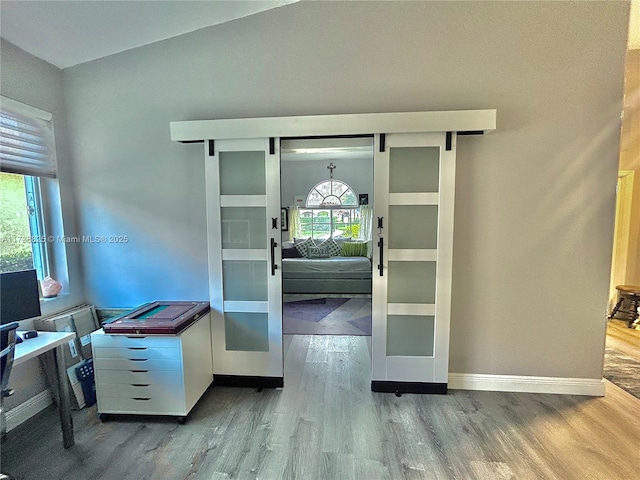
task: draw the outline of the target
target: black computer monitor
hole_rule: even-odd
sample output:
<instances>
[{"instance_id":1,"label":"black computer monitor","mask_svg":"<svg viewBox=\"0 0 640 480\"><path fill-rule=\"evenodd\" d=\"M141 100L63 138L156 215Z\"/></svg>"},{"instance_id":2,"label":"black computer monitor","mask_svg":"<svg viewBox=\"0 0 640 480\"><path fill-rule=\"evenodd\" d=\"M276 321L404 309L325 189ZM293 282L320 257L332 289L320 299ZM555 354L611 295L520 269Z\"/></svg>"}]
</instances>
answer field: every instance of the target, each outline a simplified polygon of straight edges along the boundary
<instances>
[{"instance_id":1,"label":"black computer monitor","mask_svg":"<svg viewBox=\"0 0 640 480\"><path fill-rule=\"evenodd\" d=\"M25 271L2 273L0 275L0 323L4 324L25 319L41 316L38 282L35 270L27 270Z\"/></svg>"}]
</instances>

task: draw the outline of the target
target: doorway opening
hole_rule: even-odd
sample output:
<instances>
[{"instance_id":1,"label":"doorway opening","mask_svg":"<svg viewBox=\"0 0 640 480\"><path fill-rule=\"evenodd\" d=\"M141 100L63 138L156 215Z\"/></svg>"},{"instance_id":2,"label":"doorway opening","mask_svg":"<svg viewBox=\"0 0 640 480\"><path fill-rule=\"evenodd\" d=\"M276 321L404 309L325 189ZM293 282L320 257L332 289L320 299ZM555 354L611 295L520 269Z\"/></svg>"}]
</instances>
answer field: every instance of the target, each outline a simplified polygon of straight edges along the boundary
<instances>
[{"instance_id":1,"label":"doorway opening","mask_svg":"<svg viewBox=\"0 0 640 480\"><path fill-rule=\"evenodd\" d=\"M281 198L286 230L282 231L283 329L285 353L293 335L322 335L359 337L368 344L370 352L371 326L372 231L371 226L373 198L373 135L362 136L302 137L281 139Z\"/></svg>"},{"instance_id":2,"label":"doorway opening","mask_svg":"<svg viewBox=\"0 0 640 480\"><path fill-rule=\"evenodd\" d=\"M633 213L634 192L637 187L634 170L620 170L618 176L615 224L608 312L612 312L619 298L619 293L615 286L635 284L637 277L634 270L637 264L634 255L637 244L638 233L634 229ZM628 301L623 301L616 313L607 323L603 376L618 386L640 399L640 377L637 373L640 363L640 329L634 328L629 319L631 306Z\"/></svg>"},{"instance_id":3,"label":"doorway opening","mask_svg":"<svg viewBox=\"0 0 640 480\"><path fill-rule=\"evenodd\" d=\"M640 145L637 141L637 123L640 113L640 78L637 74L640 68L640 49L631 47L632 43L630 38L629 48L626 53L624 87L624 99L620 145L620 155L617 190L615 223L608 311L610 315L619 298L618 285L640 286L640 177L638 173L640 169ZM615 316L607 321L607 325L603 376L640 398L640 330L628 328L631 309L629 300L624 300Z\"/></svg>"}]
</instances>

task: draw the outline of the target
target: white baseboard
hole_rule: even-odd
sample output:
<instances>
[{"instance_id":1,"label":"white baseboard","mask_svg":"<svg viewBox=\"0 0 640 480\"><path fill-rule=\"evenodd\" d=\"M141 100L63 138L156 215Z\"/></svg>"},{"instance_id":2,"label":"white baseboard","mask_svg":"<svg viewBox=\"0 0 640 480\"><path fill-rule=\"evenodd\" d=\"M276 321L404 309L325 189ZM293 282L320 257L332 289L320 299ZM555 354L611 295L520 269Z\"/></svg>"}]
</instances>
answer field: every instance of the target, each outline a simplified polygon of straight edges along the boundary
<instances>
[{"instance_id":1,"label":"white baseboard","mask_svg":"<svg viewBox=\"0 0 640 480\"><path fill-rule=\"evenodd\" d=\"M43 410L53 403L53 399L51 391L47 389L12 409L6 412L6 425L7 431L11 430Z\"/></svg>"},{"instance_id":2,"label":"white baseboard","mask_svg":"<svg viewBox=\"0 0 640 480\"><path fill-rule=\"evenodd\" d=\"M448 378L448 389L455 389L509 392L540 393L598 396L605 396L605 379L592 379L553 377L473 374L449 373Z\"/></svg>"}]
</instances>

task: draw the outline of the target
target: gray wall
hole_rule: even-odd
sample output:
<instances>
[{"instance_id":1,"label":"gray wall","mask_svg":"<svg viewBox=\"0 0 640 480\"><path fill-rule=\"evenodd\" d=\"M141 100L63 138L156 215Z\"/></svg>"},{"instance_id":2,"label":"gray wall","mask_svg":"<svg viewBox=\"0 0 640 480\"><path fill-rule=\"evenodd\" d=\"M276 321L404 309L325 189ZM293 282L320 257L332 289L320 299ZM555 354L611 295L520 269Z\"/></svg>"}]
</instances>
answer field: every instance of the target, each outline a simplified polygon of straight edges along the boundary
<instances>
[{"instance_id":1,"label":"gray wall","mask_svg":"<svg viewBox=\"0 0 640 480\"><path fill-rule=\"evenodd\" d=\"M206 236L202 146L170 143L168 122L178 120L290 115L498 108L498 129L488 136L459 138L458 151L451 350L451 372L601 378L611 249L628 4L621 2L302 2L64 70L76 198L81 234L127 235L130 243L118 245L81 245L88 298L100 307L125 307L156 299L207 299Z\"/></svg>"},{"instance_id":2,"label":"gray wall","mask_svg":"<svg viewBox=\"0 0 640 480\"><path fill-rule=\"evenodd\" d=\"M63 235L72 236L77 235L73 195L73 177L69 153L67 119L64 99L63 74L59 69L19 49L3 39L0 48L0 94L53 114L58 166L58 182L44 181L49 188L50 198L45 198L45 208L50 207L52 202L58 204L61 208L48 212L53 224L51 233L57 237ZM62 243L50 245L55 251L56 264L52 276L63 283L63 290L58 298L44 301L42 307L42 314L53 313L84 302L83 284L79 264L79 250L77 245ZM46 388L38 360L32 360L14 368L12 375L12 385L16 393L6 401L8 409L23 402ZM21 329L32 328L32 321L26 320L21 323ZM62 210L62 218L54 212ZM63 266L65 259L67 264L66 272Z\"/></svg>"}]
</instances>

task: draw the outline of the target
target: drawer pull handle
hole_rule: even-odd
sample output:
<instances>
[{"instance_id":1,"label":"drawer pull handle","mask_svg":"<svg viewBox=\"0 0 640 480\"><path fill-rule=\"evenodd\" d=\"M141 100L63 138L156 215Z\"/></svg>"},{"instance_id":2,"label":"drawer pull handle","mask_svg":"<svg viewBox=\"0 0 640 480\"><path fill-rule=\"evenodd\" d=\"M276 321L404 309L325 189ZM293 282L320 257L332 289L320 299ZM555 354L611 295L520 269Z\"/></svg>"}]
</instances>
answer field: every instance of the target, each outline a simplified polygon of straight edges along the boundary
<instances>
[{"instance_id":1,"label":"drawer pull handle","mask_svg":"<svg viewBox=\"0 0 640 480\"><path fill-rule=\"evenodd\" d=\"M128 349L133 350L145 350L148 348L146 347L127 347Z\"/></svg>"},{"instance_id":2,"label":"drawer pull handle","mask_svg":"<svg viewBox=\"0 0 640 480\"><path fill-rule=\"evenodd\" d=\"M146 338L146 336L127 336L127 338L133 339L137 339Z\"/></svg>"},{"instance_id":3,"label":"drawer pull handle","mask_svg":"<svg viewBox=\"0 0 640 480\"><path fill-rule=\"evenodd\" d=\"M137 373L146 373L149 371L147 370L130 370L130 372Z\"/></svg>"},{"instance_id":4,"label":"drawer pull handle","mask_svg":"<svg viewBox=\"0 0 640 480\"><path fill-rule=\"evenodd\" d=\"M131 384L132 386L137 387L147 387L151 384Z\"/></svg>"},{"instance_id":5,"label":"drawer pull handle","mask_svg":"<svg viewBox=\"0 0 640 480\"><path fill-rule=\"evenodd\" d=\"M147 401L151 399L152 398L137 397L133 397L133 400L142 401Z\"/></svg>"},{"instance_id":6,"label":"drawer pull handle","mask_svg":"<svg viewBox=\"0 0 640 480\"><path fill-rule=\"evenodd\" d=\"M129 358L130 361L139 362L148 361L148 359L141 359Z\"/></svg>"}]
</instances>

